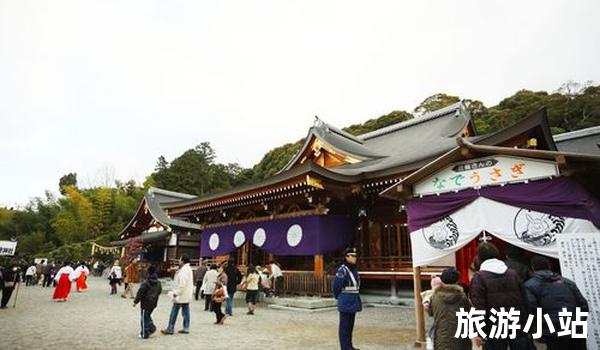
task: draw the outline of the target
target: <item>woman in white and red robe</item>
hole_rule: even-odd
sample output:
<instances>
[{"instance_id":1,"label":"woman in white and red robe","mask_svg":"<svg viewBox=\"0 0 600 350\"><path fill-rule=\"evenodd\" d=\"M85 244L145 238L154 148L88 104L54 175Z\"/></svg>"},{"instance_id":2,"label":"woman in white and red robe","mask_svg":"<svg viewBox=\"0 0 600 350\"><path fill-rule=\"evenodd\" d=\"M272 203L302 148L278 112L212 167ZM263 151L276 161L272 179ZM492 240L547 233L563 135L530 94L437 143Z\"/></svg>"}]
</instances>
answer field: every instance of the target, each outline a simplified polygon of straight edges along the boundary
<instances>
[{"instance_id":1,"label":"woman in white and red robe","mask_svg":"<svg viewBox=\"0 0 600 350\"><path fill-rule=\"evenodd\" d=\"M76 284L77 292L80 292L85 290L88 288L86 283L87 277L89 274L89 270L85 264L86 263L81 263L75 270L72 279L76 280Z\"/></svg>"},{"instance_id":2,"label":"woman in white and red robe","mask_svg":"<svg viewBox=\"0 0 600 350\"><path fill-rule=\"evenodd\" d=\"M66 301L69 295L71 289L72 277L74 271L69 262L65 262L65 263L56 273L54 279L57 283L54 293L53 298L55 300L61 301Z\"/></svg>"}]
</instances>

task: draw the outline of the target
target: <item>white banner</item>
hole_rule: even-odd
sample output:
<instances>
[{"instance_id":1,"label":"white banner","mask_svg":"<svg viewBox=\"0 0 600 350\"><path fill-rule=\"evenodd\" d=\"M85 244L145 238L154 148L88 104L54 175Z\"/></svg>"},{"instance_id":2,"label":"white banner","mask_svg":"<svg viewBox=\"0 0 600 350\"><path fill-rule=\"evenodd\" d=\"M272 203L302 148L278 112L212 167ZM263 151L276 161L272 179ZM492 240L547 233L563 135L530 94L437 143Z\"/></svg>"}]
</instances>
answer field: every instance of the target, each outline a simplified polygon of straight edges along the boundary
<instances>
[{"instance_id":1,"label":"white banner","mask_svg":"<svg viewBox=\"0 0 600 350\"><path fill-rule=\"evenodd\" d=\"M529 251L555 258L559 257L558 250L557 237L566 233L600 233L598 229L590 221L572 218L559 217L515 207L481 197L456 212L425 228L411 232L411 241L413 256L413 266L423 266L431 263L458 250L474 239L483 231L495 236L509 243Z\"/></svg>"},{"instance_id":2,"label":"white banner","mask_svg":"<svg viewBox=\"0 0 600 350\"><path fill-rule=\"evenodd\" d=\"M454 191L466 188L474 188L492 185L497 185L558 176L559 174L556 164L551 161L546 161L537 159L521 158L506 156L491 156L489 157L472 159L451 164L427 178L420 181L414 185L413 191L414 195L424 195Z\"/></svg>"},{"instance_id":3,"label":"white banner","mask_svg":"<svg viewBox=\"0 0 600 350\"><path fill-rule=\"evenodd\" d=\"M7 256L5 255L13 256L15 253L17 242L15 241L0 241L0 256Z\"/></svg>"},{"instance_id":4,"label":"white banner","mask_svg":"<svg viewBox=\"0 0 600 350\"><path fill-rule=\"evenodd\" d=\"M590 234L582 233L580 234L566 234L559 236L558 241L560 265L563 276L572 280L575 282L587 300L589 305L588 332L587 346L589 350L600 350L600 236L596 234Z\"/></svg>"}]
</instances>

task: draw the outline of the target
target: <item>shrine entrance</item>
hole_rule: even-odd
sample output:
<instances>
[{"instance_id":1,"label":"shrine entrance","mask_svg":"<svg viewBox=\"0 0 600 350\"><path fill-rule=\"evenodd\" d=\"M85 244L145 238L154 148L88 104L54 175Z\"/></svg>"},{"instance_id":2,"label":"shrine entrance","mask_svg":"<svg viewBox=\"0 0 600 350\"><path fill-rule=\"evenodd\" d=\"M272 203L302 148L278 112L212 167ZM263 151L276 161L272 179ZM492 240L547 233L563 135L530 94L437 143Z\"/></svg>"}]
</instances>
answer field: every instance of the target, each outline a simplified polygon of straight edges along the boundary
<instances>
[{"instance_id":1,"label":"shrine entrance","mask_svg":"<svg viewBox=\"0 0 600 350\"><path fill-rule=\"evenodd\" d=\"M245 266L254 265L254 266L258 265L265 266L269 261L269 254L260 249L253 244L249 241L246 241L243 245L236 250L234 254L237 264Z\"/></svg>"}]
</instances>

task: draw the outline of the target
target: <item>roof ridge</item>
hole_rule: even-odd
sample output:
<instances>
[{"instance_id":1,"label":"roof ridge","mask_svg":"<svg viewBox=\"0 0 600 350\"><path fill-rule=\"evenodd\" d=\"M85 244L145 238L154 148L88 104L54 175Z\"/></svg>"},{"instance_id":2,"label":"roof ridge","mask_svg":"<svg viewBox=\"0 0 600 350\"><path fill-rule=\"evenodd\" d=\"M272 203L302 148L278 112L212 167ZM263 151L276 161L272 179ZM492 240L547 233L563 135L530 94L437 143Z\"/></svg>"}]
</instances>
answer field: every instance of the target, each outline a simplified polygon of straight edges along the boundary
<instances>
[{"instance_id":1,"label":"roof ridge","mask_svg":"<svg viewBox=\"0 0 600 350\"><path fill-rule=\"evenodd\" d=\"M332 132L340 136L348 139L352 141L363 145L364 141L353 135L339 128L328 123L321 119L317 116L315 116L315 120L314 127L319 128L323 128L325 131Z\"/></svg>"},{"instance_id":2,"label":"roof ridge","mask_svg":"<svg viewBox=\"0 0 600 350\"><path fill-rule=\"evenodd\" d=\"M151 186L147 191L148 193L152 194L156 193L169 196L176 197L183 199L191 199L197 197L197 196L189 194L172 191L159 188Z\"/></svg>"},{"instance_id":3,"label":"roof ridge","mask_svg":"<svg viewBox=\"0 0 600 350\"><path fill-rule=\"evenodd\" d=\"M444 116L456 111L461 110L466 110L463 103L461 101L439 109L434 111L428 112L420 116L417 116L411 119L394 124L363 134L356 136L364 141L397 131L408 127L426 122L439 117Z\"/></svg>"},{"instance_id":4,"label":"roof ridge","mask_svg":"<svg viewBox=\"0 0 600 350\"><path fill-rule=\"evenodd\" d=\"M590 135L594 135L600 133L600 126L594 126L588 128L576 130L555 135L553 137L556 142L565 141L574 139Z\"/></svg>"}]
</instances>

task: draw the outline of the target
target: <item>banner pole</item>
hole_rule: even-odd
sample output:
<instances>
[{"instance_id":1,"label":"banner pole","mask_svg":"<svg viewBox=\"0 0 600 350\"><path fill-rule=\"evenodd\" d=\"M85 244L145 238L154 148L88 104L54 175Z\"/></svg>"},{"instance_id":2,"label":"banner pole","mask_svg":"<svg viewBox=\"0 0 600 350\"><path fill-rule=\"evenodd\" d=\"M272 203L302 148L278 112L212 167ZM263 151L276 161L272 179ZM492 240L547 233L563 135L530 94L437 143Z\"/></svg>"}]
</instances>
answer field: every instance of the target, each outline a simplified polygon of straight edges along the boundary
<instances>
[{"instance_id":1,"label":"banner pole","mask_svg":"<svg viewBox=\"0 0 600 350\"><path fill-rule=\"evenodd\" d=\"M16 308L16 306L18 295L20 288L20 282L16 282L17 284L14 298L13 303L13 308Z\"/></svg>"},{"instance_id":2,"label":"banner pole","mask_svg":"<svg viewBox=\"0 0 600 350\"><path fill-rule=\"evenodd\" d=\"M426 343L425 334L425 326L424 311L421 294L421 267L416 265L413 269L414 295L415 303L416 328L417 338L415 342L415 348L425 348Z\"/></svg>"}]
</instances>

